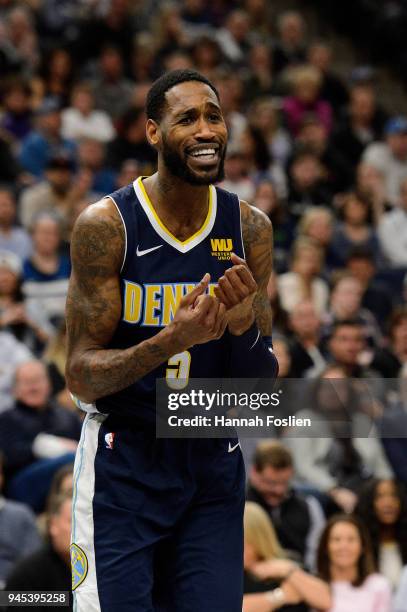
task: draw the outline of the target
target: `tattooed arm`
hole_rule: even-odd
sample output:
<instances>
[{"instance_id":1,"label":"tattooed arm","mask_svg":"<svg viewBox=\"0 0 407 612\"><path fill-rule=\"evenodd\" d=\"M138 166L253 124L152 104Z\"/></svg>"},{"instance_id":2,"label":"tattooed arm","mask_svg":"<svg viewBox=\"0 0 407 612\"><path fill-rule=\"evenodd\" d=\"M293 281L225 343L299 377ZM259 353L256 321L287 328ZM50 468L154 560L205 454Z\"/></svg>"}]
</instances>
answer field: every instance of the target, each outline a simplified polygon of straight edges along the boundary
<instances>
[{"instance_id":1,"label":"tattooed arm","mask_svg":"<svg viewBox=\"0 0 407 612\"><path fill-rule=\"evenodd\" d=\"M87 208L80 216L75 226L71 243L72 273L68 292L66 310L68 341L68 352L66 375L68 387L80 399L90 404L99 398L116 392L126 387L153 370L173 355L187 349L195 344L209 341L216 338L224 331L225 311L213 297L205 294L210 278L207 274L193 291L183 298L172 323L153 337L127 349L113 349L107 348L121 317L120 270L124 254L125 238L122 222L112 201L105 199Z\"/></svg>"},{"instance_id":2,"label":"tattooed arm","mask_svg":"<svg viewBox=\"0 0 407 612\"><path fill-rule=\"evenodd\" d=\"M271 336L272 324L272 312L267 293L267 287L272 271L273 234L272 225L267 216L261 211L249 205L242 200L240 204L241 210L241 215L243 242L248 265L257 284L257 290L253 305L256 321L260 331L263 336Z\"/></svg>"}]
</instances>

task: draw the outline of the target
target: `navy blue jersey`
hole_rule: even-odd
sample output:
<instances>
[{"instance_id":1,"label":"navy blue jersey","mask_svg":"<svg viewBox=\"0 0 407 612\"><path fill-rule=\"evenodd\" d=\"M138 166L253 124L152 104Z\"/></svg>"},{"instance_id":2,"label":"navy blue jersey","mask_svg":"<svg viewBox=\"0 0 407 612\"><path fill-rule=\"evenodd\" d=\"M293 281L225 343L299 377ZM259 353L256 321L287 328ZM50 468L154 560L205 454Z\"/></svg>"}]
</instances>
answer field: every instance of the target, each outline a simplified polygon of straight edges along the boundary
<instances>
[{"instance_id":1,"label":"navy blue jersey","mask_svg":"<svg viewBox=\"0 0 407 612\"><path fill-rule=\"evenodd\" d=\"M207 217L199 231L183 243L171 234L158 217L147 195L141 176L134 183L116 191L109 196L115 204L122 218L126 233L126 248L120 275L120 288L122 300L122 316L108 348L125 349L152 337L172 321L181 297L191 291L207 272L211 275L210 293L226 269L231 266L230 255L232 251L241 257L245 257L241 229L240 206L237 196L212 185L208 187L209 208ZM178 389L188 378L222 377L226 372L229 356L228 334L226 332L221 339L194 346L188 350L176 355L141 379L119 392L97 400L96 407L99 412L133 416L150 421L155 418L155 386L157 378L165 378L171 388Z\"/></svg>"}]
</instances>

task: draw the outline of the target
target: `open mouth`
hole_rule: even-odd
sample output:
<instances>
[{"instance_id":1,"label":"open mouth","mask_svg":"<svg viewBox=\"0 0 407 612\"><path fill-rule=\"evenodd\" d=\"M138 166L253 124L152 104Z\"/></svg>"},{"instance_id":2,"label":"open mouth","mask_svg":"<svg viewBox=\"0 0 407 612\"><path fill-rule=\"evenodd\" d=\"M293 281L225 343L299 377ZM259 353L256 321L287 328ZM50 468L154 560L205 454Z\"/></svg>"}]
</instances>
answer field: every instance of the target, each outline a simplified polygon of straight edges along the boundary
<instances>
[{"instance_id":1,"label":"open mouth","mask_svg":"<svg viewBox=\"0 0 407 612\"><path fill-rule=\"evenodd\" d=\"M189 149L187 152L188 157L194 160L194 163L200 165L212 165L219 160L219 145L207 144L209 145L203 145Z\"/></svg>"}]
</instances>

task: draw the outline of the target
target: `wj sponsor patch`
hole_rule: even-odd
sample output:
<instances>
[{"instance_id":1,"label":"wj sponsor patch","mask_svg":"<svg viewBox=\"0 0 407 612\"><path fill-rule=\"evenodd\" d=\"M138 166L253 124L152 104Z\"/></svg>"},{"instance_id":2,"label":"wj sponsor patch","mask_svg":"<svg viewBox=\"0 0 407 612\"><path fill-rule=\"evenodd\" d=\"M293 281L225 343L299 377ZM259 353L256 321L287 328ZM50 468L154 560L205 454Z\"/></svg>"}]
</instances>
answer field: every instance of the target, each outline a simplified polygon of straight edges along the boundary
<instances>
[{"instance_id":1,"label":"wj sponsor patch","mask_svg":"<svg viewBox=\"0 0 407 612\"><path fill-rule=\"evenodd\" d=\"M81 584L82 584L86 577L88 572L88 561L85 553L78 545L73 543L70 547L71 560L72 576L72 592Z\"/></svg>"},{"instance_id":2,"label":"wj sponsor patch","mask_svg":"<svg viewBox=\"0 0 407 612\"><path fill-rule=\"evenodd\" d=\"M233 249L233 243L231 238L215 238L210 240L211 244L211 255L215 257L220 261L227 260L231 260L231 252Z\"/></svg>"}]
</instances>

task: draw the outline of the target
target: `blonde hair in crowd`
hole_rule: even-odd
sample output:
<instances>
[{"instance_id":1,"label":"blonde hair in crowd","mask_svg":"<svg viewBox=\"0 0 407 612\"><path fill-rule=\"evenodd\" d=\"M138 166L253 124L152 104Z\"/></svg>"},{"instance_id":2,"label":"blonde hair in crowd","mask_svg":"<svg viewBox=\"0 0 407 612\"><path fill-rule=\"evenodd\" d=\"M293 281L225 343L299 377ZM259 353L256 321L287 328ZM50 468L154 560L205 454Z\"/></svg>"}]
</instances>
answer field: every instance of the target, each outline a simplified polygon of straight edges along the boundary
<instances>
[{"instance_id":1,"label":"blonde hair in crowd","mask_svg":"<svg viewBox=\"0 0 407 612\"><path fill-rule=\"evenodd\" d=\"M248 501L245 505L244 518L244 539L253 546L260 560L266 560L276 558L285 558L284 553L279 543L274 529L268 516L261 506L253 502Z\"/></svg>"}]
</instances>

